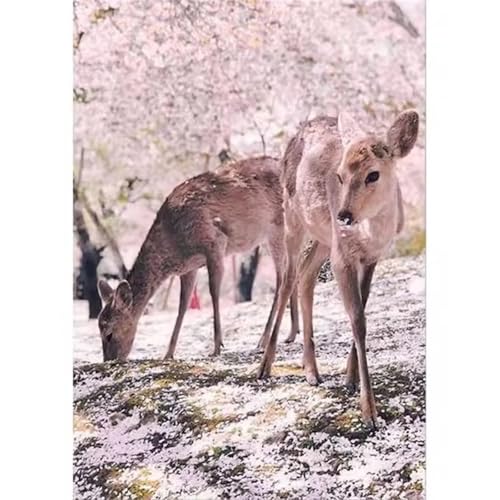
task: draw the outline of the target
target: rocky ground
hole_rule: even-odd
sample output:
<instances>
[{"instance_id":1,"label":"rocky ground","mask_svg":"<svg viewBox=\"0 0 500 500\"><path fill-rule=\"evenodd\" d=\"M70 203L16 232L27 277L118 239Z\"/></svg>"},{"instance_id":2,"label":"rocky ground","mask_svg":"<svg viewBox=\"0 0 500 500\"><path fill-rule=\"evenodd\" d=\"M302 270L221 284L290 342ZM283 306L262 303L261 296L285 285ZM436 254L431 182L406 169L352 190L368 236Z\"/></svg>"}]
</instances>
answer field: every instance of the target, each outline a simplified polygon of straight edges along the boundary
<instances>
[{"instance_id":1,"label":"rocky ground","mask_svg":"<svg viewBox=\"0 0 500 500\"><path fill-rule=\"evenodd\" d=\"M271 380L257 381L254 374L261 355L254 350L267 316L270 296L256 303L242 304L223 310L225 352L216 360L207 356L212 346L211 310L189 311L180 337L175 362L161 362L175 315L172 311L143 317L129 363L102 363L96 322L87 322L82 304L75 303L74 354L74 497L79 499L102 498L141 499L210 499L226 498L249 499L326 499L424 499L425 443L425 310L423 257L387 260L379 265L367 309L369 362L379 413L379 430L372 434L362 425L357 397L349 396L343 385L345 364L352 335L333 283L318 284L315 300L315 334L319 368L325 379L321 387L307 386L301 368L301 339L291 345L280 344ZM282 329L288 329L288 317Z\"/></svg>"}]
</instances>

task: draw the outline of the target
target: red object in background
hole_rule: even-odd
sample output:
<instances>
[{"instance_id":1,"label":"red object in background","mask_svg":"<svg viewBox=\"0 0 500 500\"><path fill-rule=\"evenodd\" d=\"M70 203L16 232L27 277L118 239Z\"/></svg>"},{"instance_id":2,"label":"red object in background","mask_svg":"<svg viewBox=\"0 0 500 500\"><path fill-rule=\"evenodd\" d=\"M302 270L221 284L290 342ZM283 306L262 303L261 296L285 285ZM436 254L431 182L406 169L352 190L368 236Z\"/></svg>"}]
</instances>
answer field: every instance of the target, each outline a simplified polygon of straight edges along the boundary
<instances>
[{"instance_id":1,"label":"red object in background","mask_svg":"<svg viewBox=\"0 0 500 500\"><path fill-rule=\"evenodd\" d=\"M201 306L197 292L197 287L195 286L191 299L189 307L191 309L201 309Z\"/></svg>"}]
</instances>

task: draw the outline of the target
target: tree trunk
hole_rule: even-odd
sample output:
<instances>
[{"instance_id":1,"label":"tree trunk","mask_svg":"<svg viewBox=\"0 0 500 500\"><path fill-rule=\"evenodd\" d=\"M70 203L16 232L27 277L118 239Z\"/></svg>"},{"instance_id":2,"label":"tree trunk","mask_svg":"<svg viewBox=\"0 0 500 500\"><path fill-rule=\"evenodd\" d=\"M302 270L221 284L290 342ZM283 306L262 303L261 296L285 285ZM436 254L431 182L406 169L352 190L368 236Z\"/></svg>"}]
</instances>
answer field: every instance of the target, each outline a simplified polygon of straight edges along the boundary
<instances>
[{"instance_id":1,"label":"tree trunk","mask_svg":"<svg viewBox=\"0 0 500 500\"><path fill-rule=\"evenodd\" d=\"M237 302L252 301L252 290L258 266L260 254L259 246L254 251L241 262L238 283L237 287L238 291L238 298Z\"/></svg>"},{"instance_id":2,"label":"tree trunk","mask_svg":"<svg viewBox=\"0 0 500 500\"><path fill-rule=\"evenodd\" d=\"M99 263L102 258L100 251L102 251L89 242L82 249L82 255L80 263L80 278L82 282L84 299L88 301L89 311L89 319L96 319L101 311L102 304L97 285L98 281L97 268Z\"/></svg>"},{"instance_id":3,"label":"tree trunk","mask_svg":"<svg viewBox=\"0 0 500 500\"><path fill-rule=\"evenodd\" d=\"M89 319L95 319L100 312L102 305L97 286L98 281L97 272L97 267L102 257L101 253L104 248L98 249L90 240L90 238L81 207L77 190L74 188L74 224L78 239L78 244L81 252L79 273L76 280L81 284L82 292L82 298L88 301L89 309Z\"/></svg>"},{"instance_id":4,"label":"tree trunk","mask_svg":"<svg viewBox=\"0 0 500 500\"><path fill-rule=\"evenodd\" d=\"M77 295L79 286L80 286L83 299L88 301L89 311L89 319L93 319L97 318L102 308L102 304L98 289L98 284L97 267L102 258L102 253L104 247L98 248L91 242L89 232L83 214L81 199L79 190L84 164L84 150L82 147L80 159L80 167L78 178L73 180L73 217L74 229L77 235L78 243L81 252L79 273L76 277L76 282L74 289Z\"/></svg>"},{"instance_id":5,"label":"tree trunk","mask_svg":"<svg viewBox=\"0 0 500 500\"><path fill-rule=\"evenodd\" d=\"M101 220L99 216L91 206L83 191L80 195L81 200L85 209L91 218L97 229L106 242L106 246L110 248L112 252L119 271L119 278L124 279L127 274L127 269L125 265L117 243L114 237Z\"/></svg>"}]
</instances>

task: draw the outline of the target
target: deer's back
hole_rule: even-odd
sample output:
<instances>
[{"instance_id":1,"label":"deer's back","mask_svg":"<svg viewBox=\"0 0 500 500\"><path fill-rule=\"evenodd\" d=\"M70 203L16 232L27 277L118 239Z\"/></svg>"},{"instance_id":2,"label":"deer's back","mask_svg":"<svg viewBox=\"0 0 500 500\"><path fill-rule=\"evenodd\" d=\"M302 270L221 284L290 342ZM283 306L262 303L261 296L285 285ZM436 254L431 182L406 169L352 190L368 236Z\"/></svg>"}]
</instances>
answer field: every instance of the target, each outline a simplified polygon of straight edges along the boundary
<instances>
[{"instance_id":1,"label":"deer's back","mask_svg":"<svg viewBox=\"0 0 500 500\"><path fill-rule=\"evenodd\" d=\"M340 139L337 128L337 118L329 116L320 116L306 122L301 123L297 134L289 141L282 160L282 166L281 181L285 188L289 196L293 197L297 189L297 169L303 158L311 148L321 146L324 150L323 156L325 161L319 161L315 162L315 169L318 177L326 173L326 171L332 167L332 159L340 160L341 146Z\"/></svg>"},{"instance_id":2,"label":"deer's back","mask_svg":"<svg viewBox=\"0 0 500 500\"><path fill-rule=\"evenodd\" d=\"M262 157L236 162L212 172L206 172L187 180L175 188L165 201L158 214L163 228L183 249L183 253L195 253L208 244L221 232L226 235L228 242L228 253L245 251L262 242L271 229L283 223L281 186L279 180L279 161L269 157Z\"/></svg>"},{"instance_id":3,"label":"deer's back","mask_svg":"<svg viewBox=\"0 0 500 500\"><path fill-rule=\"evenodd\" d=\"M340 136L337 127L337 118L330 116L320 116L301 124L298 132L289 142L282 161L282 168L281 181L285 189L285 198L288 209L296 213L312 236L326 244L330 243L330 217L328 199L326 187L330 177L334 175L342 157L342 148Z\"/></svg>"}]
</instances>

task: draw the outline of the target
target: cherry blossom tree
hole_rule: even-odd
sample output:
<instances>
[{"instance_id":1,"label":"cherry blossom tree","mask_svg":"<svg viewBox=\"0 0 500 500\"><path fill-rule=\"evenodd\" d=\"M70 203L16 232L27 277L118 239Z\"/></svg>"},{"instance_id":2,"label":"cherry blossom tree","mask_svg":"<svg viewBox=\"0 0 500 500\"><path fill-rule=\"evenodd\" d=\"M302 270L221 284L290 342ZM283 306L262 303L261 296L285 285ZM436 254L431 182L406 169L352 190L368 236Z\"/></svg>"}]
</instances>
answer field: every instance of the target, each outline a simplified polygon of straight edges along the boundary
<instances>
[{"instance_id":1,"label":"cherry blossom tree","mask_svg":"<svg viewBox=\"0 0 500 500\"><path fill-rule=\"evenodd\" d=\"M279 156L301 121L318 114L347 109L375 132L383 131L397 112L409 107L417 108L423 120L418 146L423 147L425 128L424 90L425 48L423 21L423 1L415 1L417 17L409 18L405 12L408 2L399 4L392 1L284 0L74 0L74 148L76 165L80 149L85 147L87 163L82 187L89 202L118 237L131 229L124 212L133 202L151 210L151 218L169 191L184 178L220 164L219 153L228 150L233 158L262 154ZM422 164L417 177L423 179Z\"/></svg>"}]
</instances>

